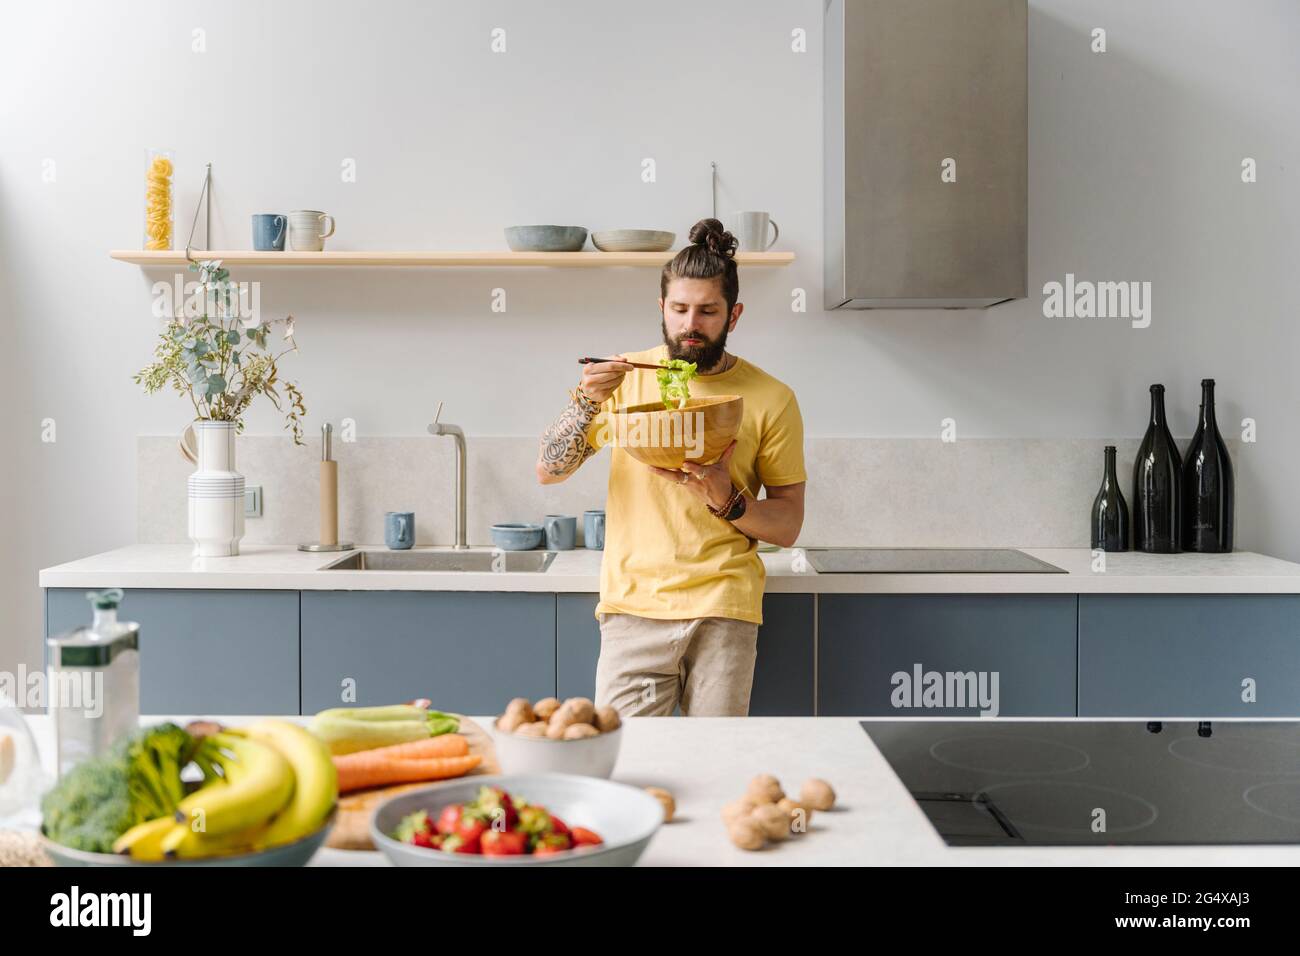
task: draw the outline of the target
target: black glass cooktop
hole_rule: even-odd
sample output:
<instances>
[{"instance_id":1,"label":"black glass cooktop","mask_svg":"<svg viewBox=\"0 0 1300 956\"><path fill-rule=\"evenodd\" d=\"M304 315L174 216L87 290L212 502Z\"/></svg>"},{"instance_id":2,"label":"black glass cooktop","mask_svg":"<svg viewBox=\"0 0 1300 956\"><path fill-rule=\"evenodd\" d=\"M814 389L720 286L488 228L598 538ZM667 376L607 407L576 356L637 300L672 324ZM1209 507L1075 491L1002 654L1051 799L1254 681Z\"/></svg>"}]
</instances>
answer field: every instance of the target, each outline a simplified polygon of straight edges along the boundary
<instances>
[{"instance_id":1,"label":"black glass cooktop","mask_svg":"<svg viewBox=\"0 0 1300 956\"><path fill-rule=\"evenodd\" d=\"M957 548L841 548L813 549L804 549L808 560L817 573L1067 573L1062 569L1015 549Z\"/></svg>"},{"instance_id":2,"label":"black glass cooktop","mask_svg":"<svg viewBox=\"0 0 1300 956\"><path fill-rule=\"evenodd\" d=\"M943 839L952 846L1256 844L1300 844L1300 722L1203 723L1185 722L924 720L920 721L862 721L862 726Z\"/></svg>"}]
</instances>

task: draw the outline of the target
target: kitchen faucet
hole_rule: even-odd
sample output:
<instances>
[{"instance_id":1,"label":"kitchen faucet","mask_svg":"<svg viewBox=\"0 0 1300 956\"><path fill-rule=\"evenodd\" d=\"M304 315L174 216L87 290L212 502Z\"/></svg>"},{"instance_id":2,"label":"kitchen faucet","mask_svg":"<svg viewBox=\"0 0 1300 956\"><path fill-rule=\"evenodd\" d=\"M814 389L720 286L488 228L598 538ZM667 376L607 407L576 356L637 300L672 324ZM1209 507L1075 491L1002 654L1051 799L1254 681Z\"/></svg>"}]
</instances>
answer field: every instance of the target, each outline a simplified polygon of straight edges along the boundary
<instances>
[{"instance_id":1,"label":"kitchen faucet","mask_svg":"<svg viewBox=\"0 0 1300 956\"><path fill-rule=\"evenodd\" d=\"M452 547L457 550L469 549L466 540L466 456L464 434L460 426L438 423L444 403L439 401L434 420L427 428L429 433L436 436L450 436L455 439L457 468L456 487L455 543Z\"/></svg>"}]
</instances>

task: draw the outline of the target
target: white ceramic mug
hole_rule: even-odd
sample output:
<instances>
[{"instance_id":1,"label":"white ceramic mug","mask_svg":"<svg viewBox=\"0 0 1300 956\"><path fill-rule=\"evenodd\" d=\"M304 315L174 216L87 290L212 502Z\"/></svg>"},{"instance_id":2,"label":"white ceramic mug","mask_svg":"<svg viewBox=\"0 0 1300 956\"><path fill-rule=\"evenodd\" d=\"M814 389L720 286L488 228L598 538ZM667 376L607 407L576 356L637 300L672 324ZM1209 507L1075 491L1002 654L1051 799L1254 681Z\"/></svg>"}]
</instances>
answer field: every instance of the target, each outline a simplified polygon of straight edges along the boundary
<instances>
[{"instance_id":1,"label":"white ceramic mug","mask_svg":"<svg viewBox=\"0 0 1300 956\"><path fill-rule=\"evenodd\" d=\"M289 213L289 246L295 251L322 251L324 247L324 240L334 234L335 224L333 217L316 210L294 210ZM323 228L327 222L328 228Z\"/></svg>"},{"instance_id":2,"label":"white ceramic mug","mask_svg":"<svg viewBox=\"0 0 1300 956\"><path fill-rule=\"evenodd\" d=\"M774 245L779 236L779 228L776 222L770 219L769 213L761 211L745 211L734 213L732 231L738 241L739 252L757 252L766 251ZM769 225L773 233L770 240L768 239Z\"/></svg>"}]
</instances>

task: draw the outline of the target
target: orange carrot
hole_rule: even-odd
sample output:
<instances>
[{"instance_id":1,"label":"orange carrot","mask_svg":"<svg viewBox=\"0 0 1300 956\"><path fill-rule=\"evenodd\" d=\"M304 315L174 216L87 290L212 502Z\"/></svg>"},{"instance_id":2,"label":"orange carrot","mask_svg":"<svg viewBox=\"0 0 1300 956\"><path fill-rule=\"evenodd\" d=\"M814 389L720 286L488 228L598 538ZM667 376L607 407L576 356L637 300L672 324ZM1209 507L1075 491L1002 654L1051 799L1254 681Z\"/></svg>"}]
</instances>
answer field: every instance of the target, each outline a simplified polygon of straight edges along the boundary
<instances>
[{"instance_id":1,"label":"orange carrot","mask_svg":"<svg viewBox=\"0 0 1300 956\"><path fill-rule=\"evenodd\" d=\"M345 755L349 757L356 756L361 753L384 759L409 759L463 756L469 752L468 740L460 734L446 734L419 740L380 747Z\"/></svg>"},{"instance_id":2,"label":"orange carrot","mask_svg":"<svg viewBox=\"0 0 1300 956\"><path fill-rule=\"evenodd\" d=\"M394 784L444 779L462 776L477 767L482 760L482 755L472 754L449 757L407 759L386 759L375 755L383 748L333 757L338 771L339 792L346 793L361 789Z\"/></svg>"}]
</instances>

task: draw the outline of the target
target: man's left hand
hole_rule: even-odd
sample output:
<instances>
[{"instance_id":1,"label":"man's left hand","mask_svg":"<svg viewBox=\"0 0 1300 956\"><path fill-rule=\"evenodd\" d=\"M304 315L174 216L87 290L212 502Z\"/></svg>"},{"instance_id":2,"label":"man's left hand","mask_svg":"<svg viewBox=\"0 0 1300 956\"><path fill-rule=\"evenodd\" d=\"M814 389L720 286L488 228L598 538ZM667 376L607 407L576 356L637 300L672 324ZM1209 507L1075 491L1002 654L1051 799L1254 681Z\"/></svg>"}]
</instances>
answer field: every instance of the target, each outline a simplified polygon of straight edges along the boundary
<instances>
[{"instance_id":1,"label":"man's left hand","mask_svg":"<svg viewBox=\"0 0 1300 956\"><path fill-rule=\"evenodd\" d=\"M650 466L652 470L667 480L680 485L707 504L719 509L731 497L733 486L729 471L729 463L737 443L733 440L714 464L700 465L689 461L685 462L681 471Z\"/></svg>"}]
</instances>

